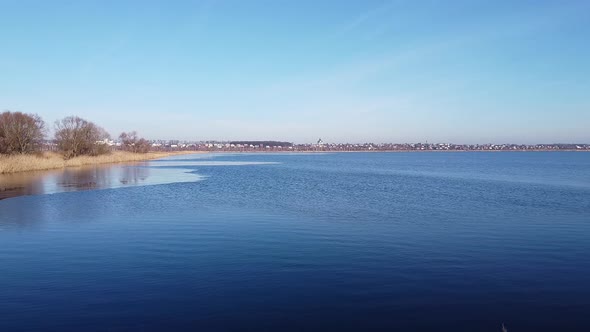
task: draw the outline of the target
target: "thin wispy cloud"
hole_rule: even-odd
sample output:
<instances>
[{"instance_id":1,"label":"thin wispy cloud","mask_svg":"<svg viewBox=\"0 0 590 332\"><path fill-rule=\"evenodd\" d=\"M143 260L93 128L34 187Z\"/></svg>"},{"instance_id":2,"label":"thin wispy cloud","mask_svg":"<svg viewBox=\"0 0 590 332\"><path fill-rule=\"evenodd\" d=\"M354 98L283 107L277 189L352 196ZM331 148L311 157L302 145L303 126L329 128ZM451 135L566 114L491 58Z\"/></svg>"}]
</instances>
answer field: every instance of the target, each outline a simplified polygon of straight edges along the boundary
<instances>
[{"instance_id":1,"label":"thin wispy cloud","mask_svg":"<svg viewBox=\"0 0 590 332\"><path fill-rule=\"evenodd\" d=\"M361 14L357 16L349 22L343 26L339 33L346 34L354 30L355 30L376 18L380 16L385 14L393 8L400 1L386 1L379 6L372 8Z\"/></svg>"}]
</instances>

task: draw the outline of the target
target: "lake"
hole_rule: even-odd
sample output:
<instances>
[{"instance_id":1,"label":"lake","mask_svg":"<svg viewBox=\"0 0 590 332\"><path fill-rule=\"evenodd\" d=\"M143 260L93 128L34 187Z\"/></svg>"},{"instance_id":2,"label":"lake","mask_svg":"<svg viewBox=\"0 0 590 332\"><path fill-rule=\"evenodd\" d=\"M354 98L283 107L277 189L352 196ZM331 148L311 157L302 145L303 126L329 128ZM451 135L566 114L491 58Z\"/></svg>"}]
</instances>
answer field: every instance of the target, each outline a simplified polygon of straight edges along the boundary
<instances>
[{"instance_id":1,"label":"lake","mask_svg":"<svg viewBox=\"0 0 590 332\"><path fill-rule=\"evenodd\" d=\"M0 331L477 331L500 331L503 322L510 331L590 331L590 153L574 152L425 152L415 153L257 154L213 154L185 155L138 164L65 170L0 177L4 187L0 210Z\"/></svg>"}]
</instances>

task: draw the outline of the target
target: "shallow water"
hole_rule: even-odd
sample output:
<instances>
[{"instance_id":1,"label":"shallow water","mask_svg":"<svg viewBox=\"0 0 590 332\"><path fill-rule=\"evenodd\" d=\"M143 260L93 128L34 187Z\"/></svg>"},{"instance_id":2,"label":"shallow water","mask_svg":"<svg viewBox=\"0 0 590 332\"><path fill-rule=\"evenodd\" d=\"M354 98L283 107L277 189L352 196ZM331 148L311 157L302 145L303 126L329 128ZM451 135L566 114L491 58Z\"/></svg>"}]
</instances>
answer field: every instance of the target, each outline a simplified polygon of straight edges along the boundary
<instances>
[{"instance_id":1,"label":"shallow water","mask_svg":"<svg viewBox=\"0 0 590 332\"><path fill-rule=\"evenodd\" d=\"M13 174L0 174L0 200L15 197L27 195L38 195L74 191L118 188L127 186L152 185L176 182L193 182L203 179L199 175L174 171L152 168L149 163L128 163L130 164L100 165L78 167L55 170L17 173Z\"/></svg>"},{"instance_id":2,"label":"shallow water","mask_svg":"<svg viewBox=\"0 0 590 332\"><path fill-rule=\"evenodd\" d=\"M357 153L304 155L288 154L182 156L130 166L112 166L93 174L97 187L58 185L62 183L89 183L58 174L40 176L43 190L26 193L55 193L5 199L0 202L0 331L125 331L129 330L268 331L284 330L337 331L373 330L378 331L498 331L504 322L510 331L590 331L590 154L570 152L476 153Z\"/></svg>"}]
</instances>

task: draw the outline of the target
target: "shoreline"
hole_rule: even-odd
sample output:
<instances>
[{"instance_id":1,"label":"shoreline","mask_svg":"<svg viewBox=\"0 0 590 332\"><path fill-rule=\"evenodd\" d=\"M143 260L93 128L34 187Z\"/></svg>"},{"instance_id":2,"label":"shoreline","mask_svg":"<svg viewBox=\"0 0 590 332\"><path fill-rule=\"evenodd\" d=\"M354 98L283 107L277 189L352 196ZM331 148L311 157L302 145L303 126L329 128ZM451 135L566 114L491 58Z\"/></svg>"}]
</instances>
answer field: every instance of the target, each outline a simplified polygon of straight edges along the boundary
<instances>
[{"instance_id":1,"label":"shoreline","mask_svg":"<svg viewBox=\"0 0 590 332\"><path fill-rule=\"evenodd\" d=\"M26 172L52 170L95 165L110 164L146 161L179 155L198 154L219 154L217 153L254 154L294 154L349 153L423 153L428 152L441 153L494 152L492 153L511 152L590 152L590 150L572 149L545 149L541 150L355 150L351 151L325 150L308 150L284 151L276 150L268 151L262 150L258 151L254 150L242 151L223 150L219 151L203 151L205 150L159 152L135 153L124 151L114 151L110 154L97 156L79 156L65 161L62 156L57 153L51 152L47 152L37 155L0 155L0 174L10 174Z\"/></svg>"},{"instance_id":2,"label":"shoreline","mask_svg":"<svg viewBox=\"0 0 590 332\"><path fill-rule=\"evenodd\" d=\"M51 152L47 152L37 155L18 155L0 156L0 174L10 174L26 172L52 170L94 165L123 163L128 162L135 162L151 160L172 156L189 154L208 153L203 151L184 151L162 152L134 153L125 151L113 151L112 153L98 156L79 156L65 161L62 156L56 153Z\"/></svg>"},{"instance_id":3,"label":"shoreline","mask_svg":"<svg viewBox=\"0 0 590 332\"><path fill-rule=\"evenodd\" d=\"M249 153L270 154L274 153L281 154L288 154L307 153L311 154L316 153L426 153L430 152L437 153L448 153L457 152L461 153L470 152L590 152L590 150L580 149L545 149L543 150L540 149L536 150L298 150L294 151L290 150L271 150L273 151L258 150L260 151L252 150L243 151L227 150L214 151L216 150L207 151L199 150L194 153L229 153L244 154Z\"/></svg>"}]
</instances>

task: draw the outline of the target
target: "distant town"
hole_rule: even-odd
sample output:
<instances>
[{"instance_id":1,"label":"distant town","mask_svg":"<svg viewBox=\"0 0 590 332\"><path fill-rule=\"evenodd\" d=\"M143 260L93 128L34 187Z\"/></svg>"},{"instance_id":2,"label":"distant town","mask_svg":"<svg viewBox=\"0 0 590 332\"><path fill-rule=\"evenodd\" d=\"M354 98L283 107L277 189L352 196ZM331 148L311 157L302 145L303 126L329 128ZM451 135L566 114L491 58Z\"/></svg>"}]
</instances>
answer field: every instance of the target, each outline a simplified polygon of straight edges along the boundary
<instances>
[{"instance_id":1,"label":"distant town","mask_svg":"<svg viewBox=\"0 0 590 332\"><path fill-rule=\"evenodd\" d=\"M315 143L298 144L290 142L276 141L192 141L170 140L148 140L152 151L199 151L222 152L348 152L365 151L369 152L378 151L396 151L400 152L407 151L554 151L558 150L567 151L590 151L590 144L572 144L568 143L542 144L469 144L435 143L362 143L357 144L347 143L325 143L321 138ZM124 144L117 140L106 139L103 143L116 149ZM45 142L45 150L53 150L54 143L49 140Z\"/></svg>"}]
</instances>

